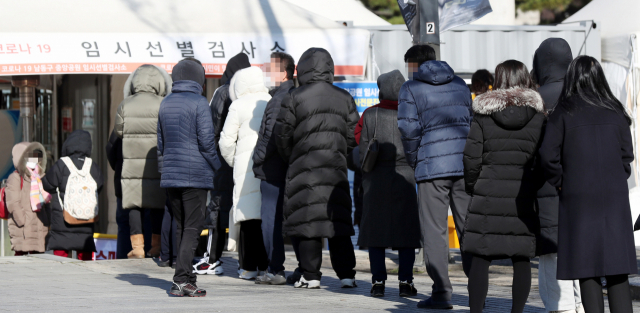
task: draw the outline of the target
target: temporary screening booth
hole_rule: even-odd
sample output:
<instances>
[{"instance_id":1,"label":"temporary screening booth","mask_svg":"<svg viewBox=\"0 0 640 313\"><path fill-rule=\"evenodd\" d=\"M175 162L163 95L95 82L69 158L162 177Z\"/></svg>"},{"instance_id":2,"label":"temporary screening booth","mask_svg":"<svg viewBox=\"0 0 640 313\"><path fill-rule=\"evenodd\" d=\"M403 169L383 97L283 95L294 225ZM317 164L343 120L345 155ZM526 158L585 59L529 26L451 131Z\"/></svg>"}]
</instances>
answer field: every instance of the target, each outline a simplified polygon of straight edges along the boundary
<instances>
[{"instance_id":1,"label":"temporary screening booth","mask_svg":"<svg viewBox=\"0 0 640 313\"><path fill-rule=\"evenodd\" d=\"M169 0L102 0L98 1L68 0L53 1L37 0L27 2L0 0L0 5L8 15L4 17L0 34L0 88L2 92L0 108L20 110L23 117L16 119L16 111L0 119L14 121L15 135L23 128L30 131L27 138L43 142L54 160L58 158L61 145L68 134L77 129L84 129L92 133L93 145L92 157L100 166L106 179L100 201L102 217L96 231L103 233L116 233L115 216L116 199L113 190L113 174L106 160L105 147L112 129L116 110L123 98L123 88L128 75L142 64L154 64L170 72L177 62L186 57L195 57L203 63L207 77L205 88L207 98L210 99L230 58L239 53L246 53L253 65L260 66L269 61L271 52L281 51L291 54L296 61L309 47L323 47L333 55L336 76L341 80L364 76L369 50L369 31L346 26L342 23L311 12L302 7L283 0L218 0L204 1L186 0L177 2ZM0 160L10 164L10 147L20 139L18 135L0 139Z\"/></svg>"},{"instance_id":2,"label":"temporary screening booth","mask_svg":"<svg viewBox=\"0 0 640 313\"><path fill-rule=\"evenodd\" d=\"M638 138L640 138L640 127L638 127L638 104L640 89L640 54L638 50L638 36L640 36L640 20L637 16L640 12L640 1L634 0L594 0L562 23L565 24L584 23L584 21L594 21L601 25L602 65L609 84L613 92L623 104L625 104L633 120L632 130L635 156L633 164L633 173L629 180L630 196L633 217L634 221L640 214L640 167ZM640 246L640 232L635 232L635 239L636 246Z\"/></svg>"}]
</instances>

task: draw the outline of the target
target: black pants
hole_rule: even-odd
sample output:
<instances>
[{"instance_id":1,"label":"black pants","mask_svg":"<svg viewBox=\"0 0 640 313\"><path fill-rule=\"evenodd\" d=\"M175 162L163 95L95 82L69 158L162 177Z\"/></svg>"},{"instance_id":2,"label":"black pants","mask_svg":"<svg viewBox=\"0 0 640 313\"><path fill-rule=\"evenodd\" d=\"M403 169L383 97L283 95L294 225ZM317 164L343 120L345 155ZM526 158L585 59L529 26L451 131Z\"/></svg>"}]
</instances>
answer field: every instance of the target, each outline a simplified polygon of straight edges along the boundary
<instances>
[{"instance_id":1,"label":"black pants","mask_svg":"<svg viewBox=\"0 0 640 313\"><path fill-rule=\"evenodd\" d=\"M617 275L613 276L606 276L609 306L611 312L618 313L632 313L633 311L629 284L628 279L628 275ZM600 277L580 279L580 283L582 303L586 313L597 313L604 312L604 304L601 281Z\"/></svg>"},{"instance_id":2,"label":"black pants","mask_svg":"<svg viewBox=\"0 0 640 313\"><path fill-rule=\"evenodd\" d=\"M277 182L261 181L260 189L262 194L261 211L262 229L264 245L269 259L269 271L274 274L284 271L285 254L284 247L284 242L282 234L283 212L284 182Z\"/></svg>"},{"instance_id":3,"label":"black pants","mask_svg":"<svg viewBox=\"0 0 640 313\"><path fill-rule=\"evenodd\" d=\"M491 263L491 259L479 256L474 256L471 262L471 266L468 283L470 312L475 313L482 313L489 286L489 267ZM530 259L523 257L516 257L511 259L513 263L514 275L513 273L512 293L513 301L511 313L519 313L523 312L531 287L531 272Z\"/></svg>"},{"instance_id":4,"label":"black pants","mask_svg":"<svg viewBox=\"0 0 640 313\"><path fill-rule=\"evenodd\" d=\"M143 222L144 210L148 210L150 215L151 225L151 230L152 234L161 234L162 224L164 213L164 211L159 209L143 209L137 208L135 209L128 209L129 213L129 217L130 235L143 234Z\"/></svg>"},{"instance_id":5,"label":"black pants","mask_svg":"<svg viewBox=\"0 0 640 313\"><path fill-rule=\"evenodd\" d=\"M329 249L332 266L339 279L354 278L355 274L354 268L356 263L353 245L349 236L339 236L328 239ZM322 275L320 270L322 262L322 242L323 238L297 238L298 250L299 256L298 260L304 273L305 280L320 280Z\"/></svg>"},{"instance_id":6,"label":"black pants","mask_svg":"<svg viewBox=\"0 0 640 313\"><path fill-rule=\"evenodd\" d=\"M226 240L226 228L220 213L216 220L216 228L210 229L209 230L207 249L207 252L209 256L209 259L208 263L213 264L220 259L223 253Z\"/></svg>"},{"instance_id":7,"label":"black pants","mask_svg":"<svg viewBox=\"0 0 640 313\"><path fill-rule=\"evenodd\" d=\"M385 260L385 248L373 247L368 247L371 271L372 275L372 282L379 281L387 281L387 274ZM398 281L413 281L413 267L415 260L415 248L404 248L398 249L399 263Z\"/></svg>"},{"instance_id":8,"label":"black pants","mask_svg":"<svg viewBox=\"0 0 640 313\"><path fill-rule=\"evenodd\" d=\"M243 270L252 271L266 271L268 267L268 260L266 251L263 242L261 224L261 220L249 220L247 221L240 222L240 229L239 244L243 247L241 251L238 252L242 254L242 263L241 265Z\"/></svg>"},{"instance_id":9,"label":"black pants","mask_svg":"<svg viewBox=\"0 0 640 313\"><path fill-rule=\"evenodd\" d=\"M205 217L207 193L207 190L190 188L167 188L173 214L177 224L177 229L176 233L178 248L177 261L173 281L179 283L190 282L195 284L197 275L193 272L192 262L198 243L198 239L202 230Z\"/></svg>"},{"instance_id":10,"label":"black pants","mask_svg":"<svg viewBox=\"0 0 640 313\"><path fill-rule=\"evenodd\" d=\"M177 230L177 225L173 216L172 211L170 208L169 198L165 206L164 215L162 222L161 237L161 248L160 259L163 261L171 260L172 262L177 260L177 253L178 247L176 234Z\"/></svg>"}]
</instances>

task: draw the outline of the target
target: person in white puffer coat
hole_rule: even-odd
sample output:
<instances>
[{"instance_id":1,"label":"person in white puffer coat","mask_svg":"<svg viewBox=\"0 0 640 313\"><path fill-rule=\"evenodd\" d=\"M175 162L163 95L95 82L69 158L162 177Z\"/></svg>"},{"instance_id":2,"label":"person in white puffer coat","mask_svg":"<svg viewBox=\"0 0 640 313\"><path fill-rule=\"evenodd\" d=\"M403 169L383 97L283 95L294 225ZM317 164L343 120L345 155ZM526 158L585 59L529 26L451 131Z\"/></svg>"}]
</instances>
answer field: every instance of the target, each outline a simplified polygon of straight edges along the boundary
<instances>
[{"instance_id":1,"label":"person in white puffer coat","mask_svg":"<svg viewBox=\"0 0 640 313\"><path fill-rule=\"evenodd\" d=\"M221 135L219 146L222 157L233 169L234 188L233 193L233 205L231 210L229 228L229 251L235 251L239 242L241 263L240 278L247 279L252 279L268 268L268 257L263 242L260 211L261 205L260 180L254 176L252 156L258 139L258 133L267 103L271 98L264 83L263 72L257 67L249 67L236 72L230 83L230 96L233 101L230 107Z\"/></svg>"}]
</instances>

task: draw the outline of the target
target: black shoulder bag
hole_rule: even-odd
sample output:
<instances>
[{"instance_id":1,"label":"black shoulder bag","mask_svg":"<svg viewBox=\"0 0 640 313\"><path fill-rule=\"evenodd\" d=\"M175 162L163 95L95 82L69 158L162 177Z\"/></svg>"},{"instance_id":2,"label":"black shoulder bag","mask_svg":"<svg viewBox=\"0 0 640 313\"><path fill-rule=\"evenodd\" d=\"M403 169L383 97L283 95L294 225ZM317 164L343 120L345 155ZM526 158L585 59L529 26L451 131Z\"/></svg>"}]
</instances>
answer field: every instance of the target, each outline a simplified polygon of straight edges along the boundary
<instances>
[{"instance_id":1,"label":"black shoulder bag","mask_svg":"<svg viewBox=\"0 0 640 313\"><path fill-rule=\"evenodd\" d=\"M379 147L376 135L377 129L377 115L379 109L376 107L376 122L374 128L374 134L373 138L369 141L367 149L365 152L362 165L362 171L366 173L372 171L375 165L379 151Z\"/></svg>"}]
</instances>

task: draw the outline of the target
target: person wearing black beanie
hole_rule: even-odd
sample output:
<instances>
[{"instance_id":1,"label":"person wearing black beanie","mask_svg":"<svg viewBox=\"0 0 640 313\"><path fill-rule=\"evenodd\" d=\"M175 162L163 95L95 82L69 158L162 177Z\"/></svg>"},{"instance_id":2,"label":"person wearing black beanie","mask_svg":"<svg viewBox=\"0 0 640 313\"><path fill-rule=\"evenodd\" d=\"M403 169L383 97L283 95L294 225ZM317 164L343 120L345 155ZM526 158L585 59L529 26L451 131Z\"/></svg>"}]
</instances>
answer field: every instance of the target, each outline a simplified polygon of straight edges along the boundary
<instances>
[{"instance_id":1,"label":"person wearing black beanie","mask_svg":"<svg viewBox=\"0 0 640 313\"><path fill-rule=\"evenodd\" d=\"M177 296L201 297L206 295L206 291L196 286L196 275L193 271L192 262L199 237L204 225L207 196L208 191L212 189L214 173L221 165L214 136L210 113L206 99L202 96L204 79L204 68L194 60L181 60L173 69L172 77L174 81L171 94L164 98L161 104L158 116L157 137L158 169L161 174L160 187L166 189L177 226L176 236L178 251L174 277L170 293Z\"/></svg>"}]
</instances>

